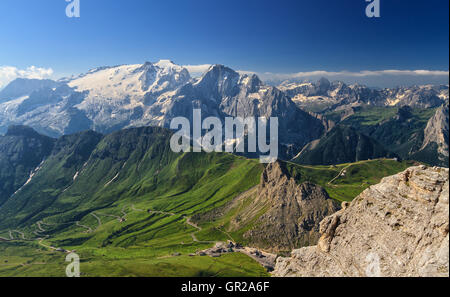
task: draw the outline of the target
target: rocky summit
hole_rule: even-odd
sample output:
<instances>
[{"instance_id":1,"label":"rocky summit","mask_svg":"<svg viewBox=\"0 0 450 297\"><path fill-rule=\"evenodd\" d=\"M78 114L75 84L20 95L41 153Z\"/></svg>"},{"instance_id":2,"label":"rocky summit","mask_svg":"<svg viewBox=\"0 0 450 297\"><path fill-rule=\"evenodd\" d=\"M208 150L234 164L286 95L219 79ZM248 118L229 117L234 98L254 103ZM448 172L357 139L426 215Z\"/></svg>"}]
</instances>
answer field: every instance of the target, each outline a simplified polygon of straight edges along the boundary
<instances>
[{"instance_id":1,"label":"rocky summit","mask_svg":"<svg viewBox=\"0 0 450 297\"><path fill-rule=\"evenodd\" d=\"M293 251L290 258L278 257L274 276L345 276L352 277L375 276L425 276L449 277L449 170L444 168L419 166L410 168L403 172L383 179L381 183L369 188L362 193L350 204L344 204L342 210L324 219L320 226L321 237L317 246L306 247Z\"/></svg>"},{"instance_id":2,"label":"rocky summit","mask_svg":"<svg viewBox=\"0 0 450 297\"><path fill-rule=\"evenodd\" d=\"M262 175L260 184L258 188L258 194L249 207L250 210L257 209L266 209L266 212L257 219L255 227L245 233L244 237L248 239L252 245L274 252L285 252L297 247L315 244L319 239L319 223L327 216L334 213L340 209L339 204L332 200L324 189L317 185L307 182L300 184L291 176L286 168L284 163L280 162L276 162L267 166Z\"/></svg>"}]
</instances>

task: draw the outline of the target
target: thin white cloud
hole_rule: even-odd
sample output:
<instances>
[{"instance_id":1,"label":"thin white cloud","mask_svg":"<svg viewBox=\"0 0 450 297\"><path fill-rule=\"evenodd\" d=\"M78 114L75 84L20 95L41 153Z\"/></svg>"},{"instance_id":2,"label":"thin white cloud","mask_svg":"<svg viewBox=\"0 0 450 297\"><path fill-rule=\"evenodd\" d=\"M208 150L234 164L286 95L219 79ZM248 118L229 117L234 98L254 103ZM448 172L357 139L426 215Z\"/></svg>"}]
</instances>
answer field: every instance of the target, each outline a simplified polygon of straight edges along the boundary
<instances>
[{"instance_id":1,"label":"thin white cloud","mask_svg":"<svg viewBox=\"0 0 450 297\"><path fill-rule=\"evenodd\" d=\"M7 85L10 82L17 78L41 79L50 78L53 74L53 69L49 68L42 68L34 66L27 67L26 69L20 69L16 67L12 66L0 66L0 89Z\"/></svg>"},{"instance_id":2,"label":"thin white cloud","mask_svg":"<svg viewBox=\"0 0 450 297\"><path fill-rule=\"evenodd\" d=\"M384 76L434 76L449 77L449 71L418 70L393 70L365 71L354 72L346 71L333 72L327 71L320 71L301 72L286 74L271 73L269 72L259 74L265 79L276 79L280 80L297 79L302 79L322 77L337 78L344 77L351 78L349 77L358 78Z\"/></svg>"},{"instance_id":3,"label":"thin white cloud","mask_svg":"<svg viewBox=\"0 0 450 297\"><path fill-rule=\"evenodd\" d=\"M236 70L241 74L256 74L263 79L283 80L294 79L304 79L322 77L337 78L341 77L354 78L375 77L384 76L412 76L417 77L424 76L447 77L449 76L449 71L431 70L398 70L393 69L389 70L378 70L374 71L370 70L365 70L353 72L351 71L335 71L337 72L320 70L304 72L288 73L278 73L266 72L262 73L244 70ZM205 64L201 65L183 65L191 74L200 75L207 71L212 64Z\"/></svg>"}]
</instances>

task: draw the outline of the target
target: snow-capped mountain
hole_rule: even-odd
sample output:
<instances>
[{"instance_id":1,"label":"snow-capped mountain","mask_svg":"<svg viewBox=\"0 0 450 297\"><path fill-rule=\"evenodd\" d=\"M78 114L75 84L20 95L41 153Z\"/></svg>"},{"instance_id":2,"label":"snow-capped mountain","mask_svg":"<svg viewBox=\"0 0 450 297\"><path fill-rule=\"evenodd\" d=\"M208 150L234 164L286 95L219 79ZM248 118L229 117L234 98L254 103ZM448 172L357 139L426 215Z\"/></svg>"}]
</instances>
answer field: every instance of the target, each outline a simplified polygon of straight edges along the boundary
<instances>
[{"instance_id":1,"label":"snow-capped mountain","mask_svg":"<svg viewBox=\"0 0 450 297\"><path fill-rule=\"evenodd\" d=\"M56 82L51 87L46 84L36 85L35 89L29 88L27 93L22 93L20 97L12 96L0 105L0 126L3 130L11 124L26 124L47 135L57 136L86 129L94 129L102 132L106 132L133 125L135 121L141 120L149 106L156 101L162 94L173 91L186 83L191 79L187 70L169 61L160 61L156 63L150 63L97 68L77 77ZM11 82L16 85L27 80ZM156 120L149 116L148 121Z\"/></svg>"},{"instance_id":2,"label":"snow-capped mountain","mask_svg":"<svg viewBox=\"0 0 450 297\"><path fill-rule=\"evenodd\" d=\"M178 116L191 117L193 107L202 110L203 117L212 116L217 116L222 118L226 116L237 117L279 117L279 140L281 144L280 151L284 158L291 157L309 141L319 137L325 131L321 121L313 117L296 106L288 96L276 88L263 84L256 75L240 74L229 68L221 65L212 65L202 77L185 85L169 96L168 104L161 111L165 113L163 126L168 126L168 120Z\"/></svg>"},{"instance_id":3,"label":"snow-capped mountain","mask_svg":"<svg viewBox=\"0 0 450 297\"><path fill-rule=\"evenodd\" d=\"M386 106L407 106L421 108L439 107L443 102L449 98L449 87L444 85L436 86L429 85L408 87L401 87L390 89L384 89L380 90L357 84L353 85L348 85L342 82L330 82L325 77L314 83L301 83L283 82L278 88L283 91L289 96L301 107L309 110L318 112L326 110L331 110L342 107L363 105Z\"/></svg>"},{"instance_id":4,"label":"snow-capped mountain","mask_svg":"<svg viewBox=\"0 0 450 297\"><path fill-rule=\"evenodd\" d=\"M51 88L56 87L58 83L52 80L46 79L41 80L39 79L28 79L18 78L9 84L3 89L0 92L0 103L5 102L13 98L17 98L31 94L34 91L43 88Z\"/></svg>"},{"instance_id":5,"label":"snow-capped mountain","mask_svg":"<svg viewBox=\"0 0 450 297\"><path fill-rule=\"evenodd\" d=\"M322 79L316 83L285 83L278 87L266 85L255 74L242 74L222 65L213 65L199 78L191 78L187 69L166 59L160 62L97 68L77 77L63 79L59 81L17 79L0 92L0 133L5 133L9 125L26 125L32 127L40 133L55 137L90 129L103 133L107 133L124 128L143 126L158 126L169 127L172 118L180 116L192 119L193 109L201 109L203 118L214 116L222 119L227 116L279 118L279 133L280 151L283 158L293 157L310 141L320 138L326 129L319 116L315 117L302 110L315 111L331 110L358 105L393 106L438 107L448 98L448 86L419 86L415 87L378 90L359 85L347 85L341 82L330 82L326 79Z\"/></svg>"},{"instance_id":6,"label":"snow-capped mountain","mask_svg":"<svg viewBox=\"0 0 450 297\"><path fill-rule=\"evenodd\" d=\"M128 127L143 126L160 126L169 127L171 119L178 116L192 118L193 108L201 109L203 118L214 115L223 119L225 116L258 117L263 116L268 117L279 116L280 128L279 138L287 154L292 154L308 142L319 137L324 129L320 121L298 108L287 95L274 87L264 85L256 75L240 74L231 69L221 65L213 65L199 78L191 78L188 70L169 61L164 60L156 63L150 63L97 68L77 77L58 81L53 85L38 85L17 97L12 96L0 105L0 132L5 131L9 125L16 124L28 125L40 132L52 136L57 136L88 129L104 133Z\"/></svg>"}]
</instances>

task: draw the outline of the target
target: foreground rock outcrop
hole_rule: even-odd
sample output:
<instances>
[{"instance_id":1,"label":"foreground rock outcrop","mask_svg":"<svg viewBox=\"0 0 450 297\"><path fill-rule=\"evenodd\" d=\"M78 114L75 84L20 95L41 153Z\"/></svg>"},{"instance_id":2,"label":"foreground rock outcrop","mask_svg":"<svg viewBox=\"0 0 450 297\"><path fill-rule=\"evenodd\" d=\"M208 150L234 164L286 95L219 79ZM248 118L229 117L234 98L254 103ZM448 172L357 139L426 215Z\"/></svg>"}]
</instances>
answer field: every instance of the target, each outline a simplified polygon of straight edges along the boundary
<instances>
[{"instance_id":1,"label":"foreground rock outcrop","mask_svg":"<svg viewBox=\"0 0 450 297\"><path fill-rule=\"evenodd\" d=\"M321 236L318 245L294 250L289 258L278 258L274 274L276 276L449 276L449 170L444 168L411 167L402 173L383 179L381 183L371 187L358 196L351 204L344 204L342 210L326 218L321 222L320 231Z\"/></svg>"}]
</instances>

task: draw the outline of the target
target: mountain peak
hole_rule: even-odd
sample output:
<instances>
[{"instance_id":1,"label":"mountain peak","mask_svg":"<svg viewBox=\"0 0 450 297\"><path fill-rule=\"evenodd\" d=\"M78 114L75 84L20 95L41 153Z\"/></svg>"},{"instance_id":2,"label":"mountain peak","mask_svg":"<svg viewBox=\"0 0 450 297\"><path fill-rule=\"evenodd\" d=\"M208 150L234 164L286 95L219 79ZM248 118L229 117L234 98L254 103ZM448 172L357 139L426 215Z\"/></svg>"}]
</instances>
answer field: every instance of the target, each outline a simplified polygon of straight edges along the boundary
<instances>
[{"instance_id":1,"label":"mountain peak","mask_svg":"<svg viewBox=\"0 0 450 297\"><path fill-rule=\"evenodd\" d=\"M256 91L256 88L263 85L263 83L260 79L256 74L245 74L241 76L241 78L240 82L245 85L251 90Z\"/></svg>"},{"instance_id":2,"label":"mountain peak","mask_svg":"<svg viewBox=\"0 0 450 297\"><path fill-rule=\"evenodd\" d=\"M217 83L222 84L219 82L228 81L226 80L237 82L240 76L237 72L230 68L220 64L214 64L216 65L211 65L209 68L203 75L195 84L200 85L205 84L211 87L212 85L216 85Z\"/></svg>"},{"instance_id":3,"label":"mountain peak","mask_svg":"<svg viewBox=\"0 0 450 297\"><path fill-rule=\"evenodd\" d=\"M329 87L331 84L329 80L327 78L323 77L319 79L317 83L317 86L325 88L329 88Z\"/></svg>"},{"instance_id":4,"label":"mountain peak","mask_svg":"<svg viewBox=\"0 0 450 297\"><path fill-rule=\"evenodd\" d=\"M173 69L177 71L181 71L185 70L185 68L175 63L171 60L166 59L162 59L152 65L165 69Z\"/></svg>"},{"instance_id":5,"label":"mountain peak","mask_svg":"<svg viewBox=\"0 0 450 297\"><path fill-rule=\"evenodd\" d=\"M224 65L220 64L213 64L215 65L211 65L209 68L206 72L206 73L216 71L226 72L231 73L237 73L237 72L230 68Z\"/></svg>"}]
</instances>

